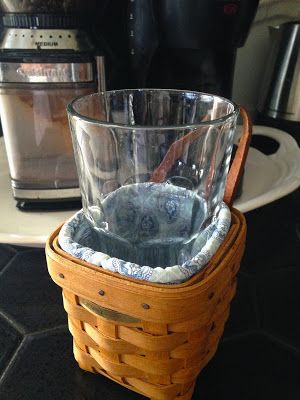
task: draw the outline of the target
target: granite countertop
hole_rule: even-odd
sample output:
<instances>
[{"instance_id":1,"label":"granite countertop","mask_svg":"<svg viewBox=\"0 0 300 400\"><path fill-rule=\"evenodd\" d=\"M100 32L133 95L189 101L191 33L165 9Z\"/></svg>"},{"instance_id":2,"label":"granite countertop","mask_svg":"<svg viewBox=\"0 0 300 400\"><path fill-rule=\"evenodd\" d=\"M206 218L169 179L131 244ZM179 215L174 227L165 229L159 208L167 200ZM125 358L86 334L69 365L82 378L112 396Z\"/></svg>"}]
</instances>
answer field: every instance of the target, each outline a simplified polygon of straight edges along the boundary
<instances>
[{"instance_id":1,"label":"granite countertop","mask_svg":"<svg viewBox=\"0 0 300 400\"><path fill-rule=\"evenodd\" d=\"M300 189L282 199L246 214L248 225L248 236L246 250L238 277L238 292L232 304L231 314L218 350L214 358L199 376L193 399L214 400L252 400L269 399L299 400L300 390L299 372L300 368L300 321L299 317L300 301ZM71 336L68 331L66 317L62 304L61 291L51 280L47 271L44 250L6 245L0 245L0 400L80 400L132 400L145 398L122 387L106 378L81 371L73 359Z\"/></svg>"}]
</instances>

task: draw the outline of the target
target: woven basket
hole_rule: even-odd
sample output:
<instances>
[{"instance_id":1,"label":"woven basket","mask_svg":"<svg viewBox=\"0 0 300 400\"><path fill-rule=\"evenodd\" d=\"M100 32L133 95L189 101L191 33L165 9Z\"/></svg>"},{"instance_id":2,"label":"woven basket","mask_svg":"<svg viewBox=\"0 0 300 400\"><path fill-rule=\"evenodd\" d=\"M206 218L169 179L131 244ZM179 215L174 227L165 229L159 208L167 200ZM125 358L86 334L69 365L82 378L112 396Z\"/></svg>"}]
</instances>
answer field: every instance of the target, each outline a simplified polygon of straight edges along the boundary
<instances>
[{"instance_id":1,"label":"woven basket","mask_svg":"<svg viewBox=\"0 0 300 400\"><path fill-rule=\"evenodd\" d=\"M246 225L243 214L232 208L232 224L225 240L204 270L185 283L174 285L155 284L136 280L113 273L74 258L60 248L58 242L59 228L50 236L46 245L48 269L53 281L63 288L63 303L68 316L69 328L74 340L74 355L80 367L87 371L102 374L128 388L154 400L189 400L192 396L196 379L202 369L214 355L226 321L229 315L229 308L236 289L236 276L244 250L246 233ZM224 198L227 204L231 205L248 148L251 128L248 119L244 119L244 132L229 174ZM244 118L246 113L242 110Z\"/></svg>"}]
</instances>

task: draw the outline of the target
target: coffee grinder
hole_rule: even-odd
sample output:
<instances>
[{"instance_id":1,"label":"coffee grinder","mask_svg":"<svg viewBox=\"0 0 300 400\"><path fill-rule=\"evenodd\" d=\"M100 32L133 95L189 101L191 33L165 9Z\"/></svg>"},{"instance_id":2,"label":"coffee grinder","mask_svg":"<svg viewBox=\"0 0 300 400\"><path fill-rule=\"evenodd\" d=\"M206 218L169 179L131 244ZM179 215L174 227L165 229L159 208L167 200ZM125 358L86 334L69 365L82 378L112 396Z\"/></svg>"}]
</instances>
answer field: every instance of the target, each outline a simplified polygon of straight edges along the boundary
<instances>
[{"instance_id":1,"label":"coffee grinder","mask_svg":"<svg viewBox=\"0 0 300 400\"><path fill-rule=\"evenodd\" d=\"M87 27L91 20L91 14L97 2L86 0L83 5L78 1L43 1L19 2L13 1L0 1L3 28L0 40L0 110L2 126L9 166L13 195L18 202L19 207L47 207L56 203L71 205L72 201L80 199L77 175L67 117L66 106L70 100L78 96L94 92L98 89L104 90L104 61L102 56L96 53L92 37Z\"/></svg>"}]
</instances>

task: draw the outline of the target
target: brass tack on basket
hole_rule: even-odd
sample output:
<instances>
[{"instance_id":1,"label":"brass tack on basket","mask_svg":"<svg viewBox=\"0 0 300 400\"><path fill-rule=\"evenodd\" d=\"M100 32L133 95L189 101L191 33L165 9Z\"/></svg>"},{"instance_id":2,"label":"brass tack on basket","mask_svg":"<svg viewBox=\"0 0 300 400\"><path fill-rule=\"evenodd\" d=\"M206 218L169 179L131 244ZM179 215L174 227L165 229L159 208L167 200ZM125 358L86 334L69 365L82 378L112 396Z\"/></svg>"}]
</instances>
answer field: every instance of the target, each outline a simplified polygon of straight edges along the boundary
<instances>
[{"instance_id":1,"label":"brass tack on basket","mask_svg":"<svg viewBox=\"0 0 300 400\"><path fill-rule=\"evenodd\" d=\"M65 278L64 274L63 273L59 273L59 277L63 279Z\"/></svg>"},{"instance_id":2,"label":"brass tack on basket","mask_svg":"<svg viewBox=\"0 0 300 400\"><path fill-rule=\"evenodd\" d=\"M104 296L105 293L104 290L99 290L99 292L98 292L100 296Z\"/></svg>"},{"instance_id":3,"label":"brass tack on basket","mask_svg":"<svg viewBox=\"0 0 300 400\"><path fill-rule=\"evenodd\" d=\"M144 303L143 302L142 307L145 309L150 309L150 306L148 304Z\"/></svg>"}]
</instances>

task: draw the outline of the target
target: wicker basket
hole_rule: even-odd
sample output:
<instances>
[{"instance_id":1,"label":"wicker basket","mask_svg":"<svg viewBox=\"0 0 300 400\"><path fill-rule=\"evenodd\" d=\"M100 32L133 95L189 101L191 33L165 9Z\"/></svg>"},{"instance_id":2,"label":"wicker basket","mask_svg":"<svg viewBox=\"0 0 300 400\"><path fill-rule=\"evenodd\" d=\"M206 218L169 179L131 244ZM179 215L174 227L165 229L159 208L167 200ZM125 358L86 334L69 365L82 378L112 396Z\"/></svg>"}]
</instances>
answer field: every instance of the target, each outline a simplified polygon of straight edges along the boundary
<instances>
[{"instance_id":1,"label":"wicker basket","mask_svg":"<svg viewBox=\"0 0 300 400\"><path fill-rule=\"evenodd\" d=\"M155 400L189 399L192 395L195 381L199 373L215 353L229 313L230 302L234 295L236 286L236 276L244 249L246 226L244 217L234 209L232 215L233 224L224 242L203 273L197 275L185 283L176 285L168 285L150 284L125 278L74 259L60 249L57 242L57 231L50 238L46 247L49 273L54 281L63 288L64 307L68 315L69 327L74 339L74 355L81 368L88 371L101 373L123 385Z\"/></svg>"},{"instance_id":2,"label":"wicker basket","mask_svg":"<svg viewBox=\"0 0 300 400\"><path fill-rule=\"evenodd\" d=\"M68 315L69 328L74 340L74 355L80 367L85 370L102 374L124 386L154 400L189 400L192 396L196 379L202 369L214 355L226 321L229 315L229 308L236 289L236 276L244 250L246 233L246 224L243 215L232 208L232 224L224 242L204 270L185 283L174 285L153 284L128 278L105 270L74 258L62 250L58 244L59 229L50 236L46 245L46 253L49 272L53 280L63 288L64 307ZM243 136L230 171L224 198L227 204L231 205L248 147L250 130L249 122L246 118Z\"/></svg>"}]
</instances>

